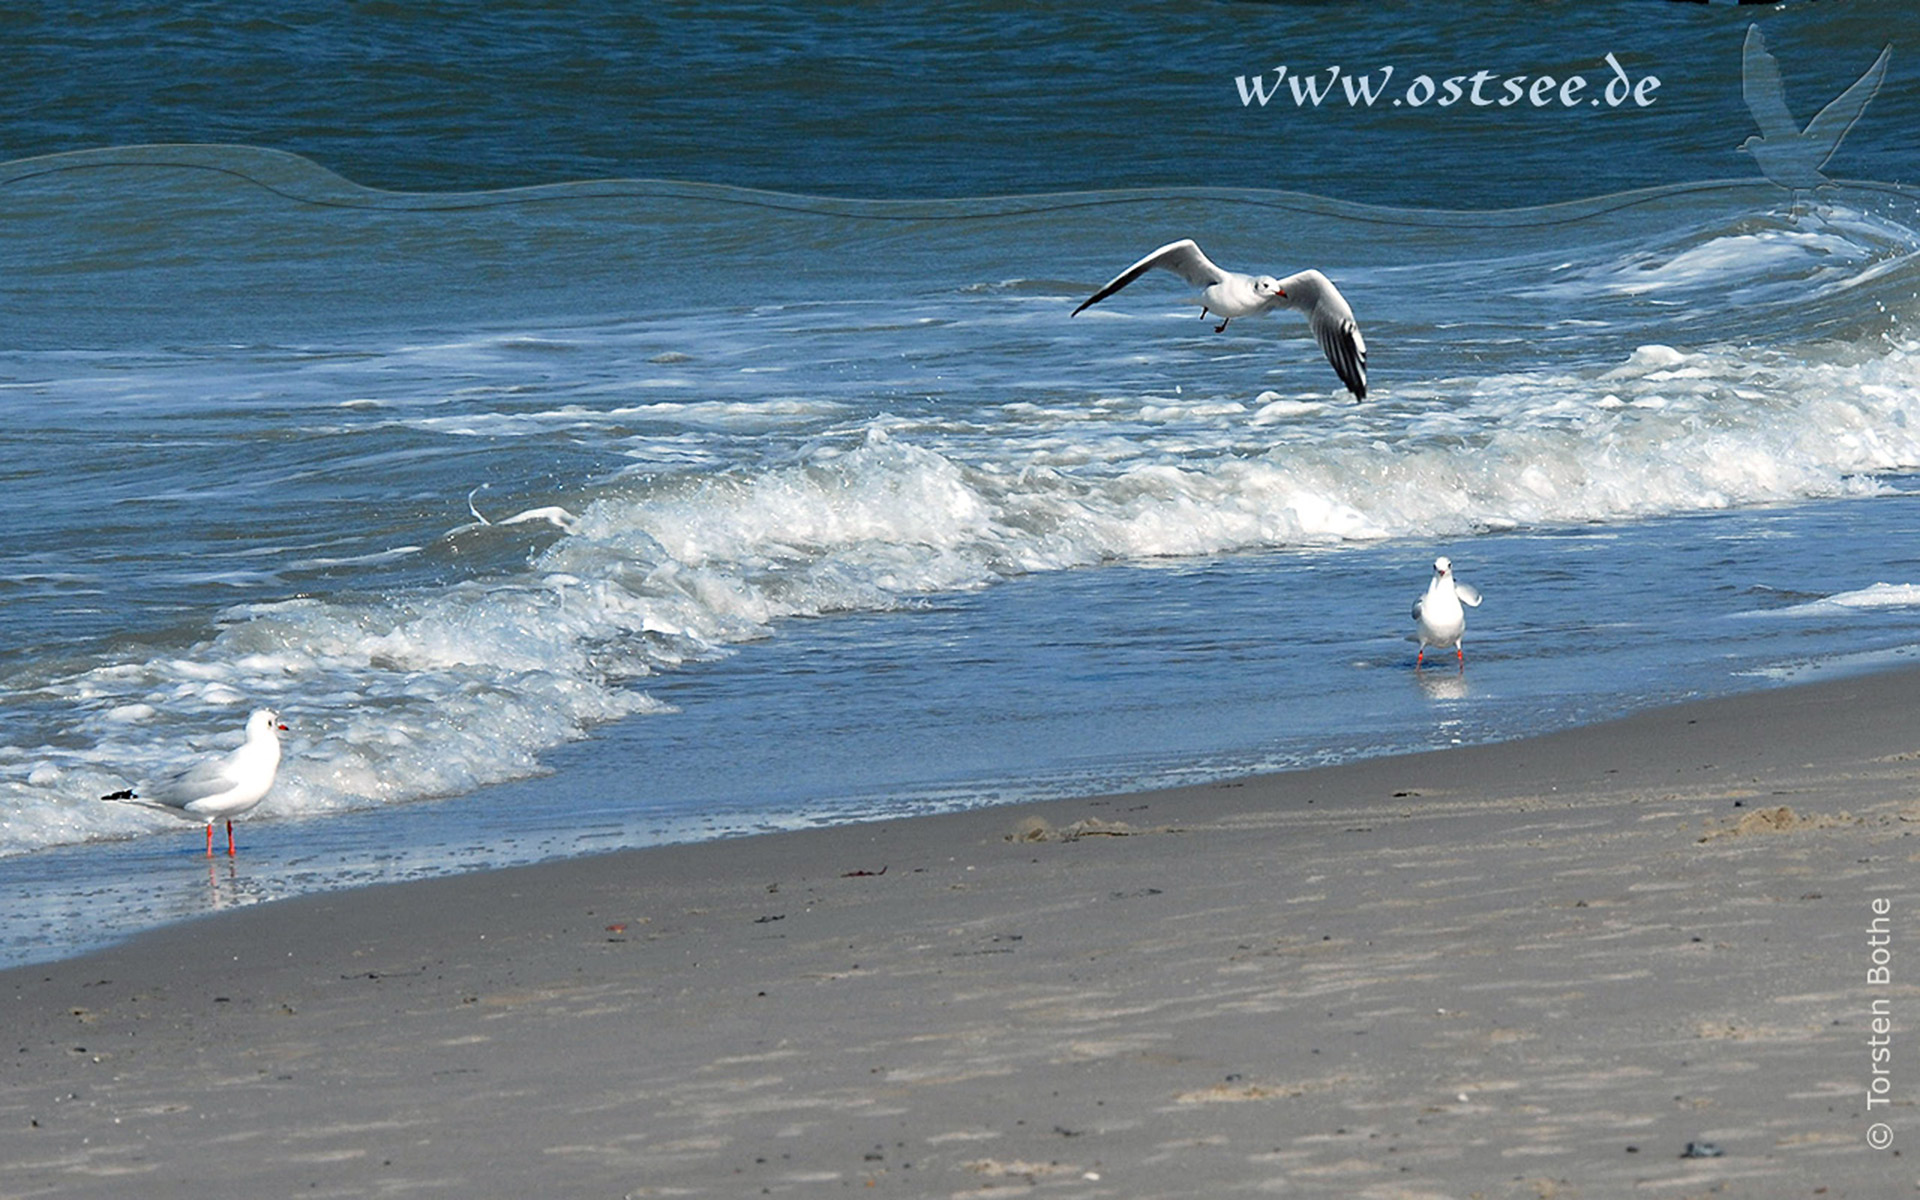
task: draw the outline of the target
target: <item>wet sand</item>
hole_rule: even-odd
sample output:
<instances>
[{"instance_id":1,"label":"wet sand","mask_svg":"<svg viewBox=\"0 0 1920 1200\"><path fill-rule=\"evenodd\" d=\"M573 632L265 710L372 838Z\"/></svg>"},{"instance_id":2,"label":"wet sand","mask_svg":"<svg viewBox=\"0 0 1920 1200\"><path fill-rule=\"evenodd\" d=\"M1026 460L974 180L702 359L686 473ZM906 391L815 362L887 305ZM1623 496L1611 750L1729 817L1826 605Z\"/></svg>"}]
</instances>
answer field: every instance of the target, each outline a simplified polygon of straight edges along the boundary
<instances>
[{"instance_id":1,"label":"wet sand","mask_svg":"<svg viewBox=\"0 0 1920 1200\"><path fill-rule=\"evenodd\" d=\"M1920 918L1920 672L1896 672L1705 702L1541 738L1165 792L1020 806L560 862L274 903L161 930L88 957L0 972L7 1067L0 1075L0 1197L948 1195L1438 1197L1913 1196L1920 1178L1920 1031L1908 925ZM1868 1110L1876 1040L1886 1044L1887 1102ZM1887 984L1870 982L1876 948L1889 953ZM1876 1121L1892 1130L1891 1150L1868 1146Z\"/></svg>"}]
</instances>

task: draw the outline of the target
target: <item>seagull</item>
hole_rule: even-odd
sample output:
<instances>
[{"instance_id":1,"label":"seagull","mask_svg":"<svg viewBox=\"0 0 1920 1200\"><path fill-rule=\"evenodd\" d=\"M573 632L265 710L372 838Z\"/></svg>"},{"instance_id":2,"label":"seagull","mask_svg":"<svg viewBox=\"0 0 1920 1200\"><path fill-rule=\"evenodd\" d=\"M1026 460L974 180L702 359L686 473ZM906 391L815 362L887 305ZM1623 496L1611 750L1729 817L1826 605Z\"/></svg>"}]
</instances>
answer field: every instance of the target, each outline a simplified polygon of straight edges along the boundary
<instances>
[{"instance_id":1,"label":"seagull","mask_svg":"<svg viewBox=\"0 0 1920 1200\"><path fill-rule=\"evenodd\" d=\"M1825 106L1803 129L1786 106L1780 69L1757 25L1749 25L1743 49L1743 97L1761 134L1747 137L1738 148L1752 154L1764 175L1773 183L1793 191L1812 190L1832 183L1821 170L1883 83L1892 46L1885 46L1876 61L1858 80Z\"/></svg>"},{"instance_id":2,"label":"seagull","mask_svg":"<svg viewBox=\"0 0 1920 1200\"><path fill-rule=\"evenodd\" d=\"M109 794L101 799L134 803L205 821L207 832L207 855L212 858L214 822L225 818L230 857L235 854L232 818L253 809L264 798L274 782L281 756L279 733L288 729L273 710L261 708L250 713L243 745L227 754L201 763L157 787L150 796L140 796L131 788Z\"/></svg>"},{"instance_id":3,"label":"seagull","mask_svg":"<svg viewBox=\"0 0 1920 1200\"><path fill-rule=\"evenodd\" d=\"M1280 306L1303 311L1316 340L1342 382L1359 401L1366 397L1366 345L1348 304L1329 278L1312 268L1279 280L1269 275L1253 276L1225 270L1210 261L1191 238L1163 245L1132 265L1076 308L1072 316L1110 296L1154 267L1172 271L1201 290L1202 316L1217 315L1223 319L1214 332L1223 332L1233 318L1257 314Z\"/></svg>"},{"instance_id":4,"label":"seagull","mask_svg":"<svg viewBox=\"0 0 1920 1200\"><path fill-rule=\"evenodd\" d=\"M1412 614L1417 626L1420 648L1415 667L1423 665L1425 649L1430 646L1455 648L1460 664L1464 667L1464 653L1461 645L1466 626L1465 614L1461 604L1478 607L1483 599L1477 589L1458 580L1452 573L1450 560L1443 556L1435 559L1433 576L1425 595L1414 602Z\"/></svg>"}]
</instances>

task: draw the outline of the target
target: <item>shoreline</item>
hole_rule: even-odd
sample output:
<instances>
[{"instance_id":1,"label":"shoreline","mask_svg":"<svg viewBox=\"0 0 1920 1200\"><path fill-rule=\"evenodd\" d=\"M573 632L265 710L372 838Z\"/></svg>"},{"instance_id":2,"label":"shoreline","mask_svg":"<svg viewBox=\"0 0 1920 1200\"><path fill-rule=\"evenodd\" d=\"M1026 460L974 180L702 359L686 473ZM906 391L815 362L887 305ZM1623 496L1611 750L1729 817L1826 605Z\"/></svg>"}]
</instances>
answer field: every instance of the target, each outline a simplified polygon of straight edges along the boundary
<instances>
[{"instance_id":1,"label":"shoreline","mask_svg":"<svg viewBox=\"0 0 1920 1200\"><path fill-rule=\"evenodd\" d=\"M1623 1194L1631 1187L1825 1189L1830 1197L1911 1191L1920 1172L1865 1140L1878 1121L1901 1143L1916 1132L1895 1032L1887 1103L1868 1109L1872 1002L1890 1005L1898 1029L1920 993L1899 971L1920 811L1920 671L1911 668L1718 697L1526 739L1147 793L1022 804L599 855L291 898L160 928L98 952L0 971L12 1047L0 1107L1 1195L191 1195L216 1182L247 1194L780 1195L856 1186L901 1195L1187 1196L1244 1190L1327 1196ZM1868 984L1871 901L1888 904L1894 965L1887 986Z\"/></svg>"}]
</instances>

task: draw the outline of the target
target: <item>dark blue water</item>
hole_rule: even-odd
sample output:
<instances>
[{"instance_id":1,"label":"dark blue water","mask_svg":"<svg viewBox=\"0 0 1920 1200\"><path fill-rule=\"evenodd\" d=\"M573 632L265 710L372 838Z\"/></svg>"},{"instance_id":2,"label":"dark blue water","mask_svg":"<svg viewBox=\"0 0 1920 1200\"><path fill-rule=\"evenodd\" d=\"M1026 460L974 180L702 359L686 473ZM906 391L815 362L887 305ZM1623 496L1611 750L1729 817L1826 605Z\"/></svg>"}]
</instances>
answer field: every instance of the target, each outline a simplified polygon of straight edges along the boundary
<instances>
[{"instance_id":1,"label":"dark blue water","mask_svg":"<svg viewBox=\"0 0 1920 1200\"><path fill-rule=\"evenodd\" d=\"M848 197L936 197L1200 185L1299 190L1356 202L1419 207L1510 207L1753 172L1735 146L1752 129L1740 99L1740 46L1749 22L1761 21L1782 63L1790 104L1804 121L1916 24L1910 4L1812 1L1730 7L1643 0L1564 4L1272 3L1109 4L943 3L912 5L494 3L118 4L83 14L67 4L16 3L0 19L0 73L11 95L0 159L147 142L244 143L299 153L362 184L389 189L464 190L603 178L666 178ZM1244 106L1234 80L1285 65L1295 74L1395 72L1385 91L1404 98L1401 82L1491 73L1480 107L1372 106ZM1909 58L1897 54L1888 86L1830 166L1837 177L1909 181L1920 174L1920 97ZM1575 107L1499 106L1506 78L1590 78ZM1606 107L1612 53L1635 81L1659 77L1651 106Z\"/></svg>"}]
</instances>

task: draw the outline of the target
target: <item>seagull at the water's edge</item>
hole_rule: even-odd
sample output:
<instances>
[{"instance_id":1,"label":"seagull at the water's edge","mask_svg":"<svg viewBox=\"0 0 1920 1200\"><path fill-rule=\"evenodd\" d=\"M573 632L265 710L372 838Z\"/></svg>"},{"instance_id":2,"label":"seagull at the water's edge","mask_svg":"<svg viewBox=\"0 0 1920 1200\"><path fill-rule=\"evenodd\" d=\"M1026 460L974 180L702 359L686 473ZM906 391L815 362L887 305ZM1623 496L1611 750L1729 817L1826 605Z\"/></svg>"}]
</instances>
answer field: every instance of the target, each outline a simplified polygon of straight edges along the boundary
<instances>
[{"instance_id":1,"label":"seagull at the water's edge","mask_svg":"<svg viewBox=\"0 0 1920 1200\"><path fill-rule=\"evenodd\" d=\"M288 729L273 710L261 708L250 713L242 746L224 755L204 761L141 795L132 788L108 794L101 799L138 804L206 823L207 857L213 856L214 823L225 819L230 857L235 854L232 819L256 807L273 786L281 756L279 733Z\"/></svg>"},{"instance_id":2,"label":"seagull at the water's edge","mask_svg":"<svg viewBox=\"0 0 1920 1200\"><path fill-rule=\"evenodd\" d=\"M1758 25L1750 25L1744 42L1742 90L1745 102L1761 134L1747 137L1738 148L1752 155L1769 181L1793 191L1813 190L1832 183L1821 171L1883 83L1892 47L1886 46L1869 69L1802 128L1785 103L1784 88L1777 61L1769 51Z\"/></svg>"},{"instance_id":3,"label":"seagull at the water's edge","mask_svg":"<svg viewBox=\"0 0 1920 1200\"><path fill-rule=\"evenodd\" d=\"M1415 601L1412 612L1420 645L1415 667L1423 665L1425 649L1429 647L1454 648L1460 664L1464 666L1462 642L1466 626L1464 605L1478 607L1483 599L1477 589L1453 576L1451 561L1443 556L1435 559L1433 575L1425 595Z\"/></svg>"},{"instance_id":4,"label":"seagull at the water's edge","mask_svg":"<svg viewBox=\"0 0 1920 1200\"><path fill-rule=\"evenodd\" d=\"M1256 276L1225 270L1208 259L1191 238L1163 245L1132 265L1076 308L1072 316L1110 296L1155 267L1171 271L1201 290L1202 318L1212 315L1222 318L1214 332L1223 332L1232 319L1278 308L1292 308L1303 312L1318 344L1343 383L1357 400L1364 400L1367 390L1365 343L1349 305L1330 279L1313 268L1281 279L1268 275Z\"/></svg>"}]
</instances>

